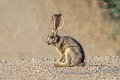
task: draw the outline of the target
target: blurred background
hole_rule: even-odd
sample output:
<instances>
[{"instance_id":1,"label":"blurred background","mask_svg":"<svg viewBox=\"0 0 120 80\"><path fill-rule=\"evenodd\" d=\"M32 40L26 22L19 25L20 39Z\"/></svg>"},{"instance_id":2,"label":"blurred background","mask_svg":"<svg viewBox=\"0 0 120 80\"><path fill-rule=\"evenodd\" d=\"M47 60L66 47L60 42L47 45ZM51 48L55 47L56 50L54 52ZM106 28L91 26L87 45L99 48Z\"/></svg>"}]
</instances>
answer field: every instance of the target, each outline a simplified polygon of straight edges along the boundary
<instances>
[{"instance_id":1,"label":"blurred background","mask_svg":"<svg viewBox=\"0 0 120 80\"><path fill-rule=\"evenodd\" d=\"M51 16L55 13L62 13L64 16L64 21L65 21L63 29L59 31L60 36L61 35L66 35L71 36L78 40L82 45L84 49L86 56L119 56L120 54L120 29L119 25L120 17L120 1L118 0L0 0L0 59L6 59L27 58L31 58L58 57L59 54L56 51L53 46L48 46L46 43L47 37L48 35L51 31L52 27L50 23Z\"/></svg>"}]
</instances>

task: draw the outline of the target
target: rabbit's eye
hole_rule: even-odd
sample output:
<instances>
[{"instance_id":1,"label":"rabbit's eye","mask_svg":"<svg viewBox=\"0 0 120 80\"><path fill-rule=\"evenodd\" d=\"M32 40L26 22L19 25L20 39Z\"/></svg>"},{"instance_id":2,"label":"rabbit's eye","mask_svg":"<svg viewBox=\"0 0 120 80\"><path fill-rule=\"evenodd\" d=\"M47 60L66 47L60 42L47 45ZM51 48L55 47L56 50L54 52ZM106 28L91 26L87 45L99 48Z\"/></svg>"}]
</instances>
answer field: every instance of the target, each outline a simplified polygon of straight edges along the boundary
<instances>
[{"instance_id":1,"label":"rabbit's eye","mask_svg":"<svg viewBox=\"0 0 120 80\"><path fill-rule=\"evenodd\" d=\"M52 39L54 39L54 36L49 37Z\"/></svg>"}]
</instances>

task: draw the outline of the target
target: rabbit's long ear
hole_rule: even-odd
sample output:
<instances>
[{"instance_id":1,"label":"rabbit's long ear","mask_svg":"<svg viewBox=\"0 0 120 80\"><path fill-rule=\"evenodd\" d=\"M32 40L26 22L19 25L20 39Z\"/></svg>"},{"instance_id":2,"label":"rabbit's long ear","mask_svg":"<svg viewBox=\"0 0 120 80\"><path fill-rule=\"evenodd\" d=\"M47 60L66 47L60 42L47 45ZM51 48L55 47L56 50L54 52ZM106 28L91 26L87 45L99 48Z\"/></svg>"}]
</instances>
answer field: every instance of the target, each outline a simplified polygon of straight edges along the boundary
<instances>
[{"instance_id":1,"label":"rabbit's long ear","mask_svg":"<svg viewBox=\"0 0 120 80\"><path fill-rule=\"evenodd\" d=\"M63 26L64 22L62 14L54 14L52 17L53 26L55 27L53 27L54 31L58 32L56 31L60 30Z\"/></svg>"}]
</instances>

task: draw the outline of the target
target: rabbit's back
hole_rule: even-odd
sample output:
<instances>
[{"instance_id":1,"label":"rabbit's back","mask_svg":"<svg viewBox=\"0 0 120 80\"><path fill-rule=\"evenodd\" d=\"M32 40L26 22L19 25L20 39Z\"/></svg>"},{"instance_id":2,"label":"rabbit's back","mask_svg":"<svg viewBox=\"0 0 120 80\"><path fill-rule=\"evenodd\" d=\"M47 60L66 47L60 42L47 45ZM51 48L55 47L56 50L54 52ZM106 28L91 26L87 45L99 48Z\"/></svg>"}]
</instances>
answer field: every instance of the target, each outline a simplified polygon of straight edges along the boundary
<instances>
[{"instance_id":1,"label":"rabbit's back","mask_svg":"<svg viewBox=\"0 0 120 80\"><path fill-rule=\"evenodd\" d=\"M69 47L77 47L82 48L81 44L75 39L69 36L61 36L61 40L63 40L66 46Z\"/></svg>"}]
</instances>

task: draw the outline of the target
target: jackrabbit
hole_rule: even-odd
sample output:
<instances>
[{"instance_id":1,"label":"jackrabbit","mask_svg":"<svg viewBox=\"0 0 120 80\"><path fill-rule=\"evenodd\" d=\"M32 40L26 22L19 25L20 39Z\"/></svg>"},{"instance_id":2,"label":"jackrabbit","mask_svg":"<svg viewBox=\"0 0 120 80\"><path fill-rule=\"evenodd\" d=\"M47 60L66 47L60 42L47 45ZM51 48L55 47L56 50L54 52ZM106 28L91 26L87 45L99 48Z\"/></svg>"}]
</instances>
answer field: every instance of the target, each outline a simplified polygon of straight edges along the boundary
<instances>
[{"instance_id":1,"label":"jackrabbit","mask_svg":"<svg viewBox=\"0 0 120 80\"><path fill-rule=\"evenodd\" d=\"M67 67L84 64L84 62L85 56L84 51L81 45L78 41L73 38L69 36L62 36L58 35L58 32L63 26L64 21L63 18L62 14L55 14L53 15L51 21L52 19L53 28L52 33L48 35L48 42L47 40L48 45L54 45L56 49L60 55L60 60L59 58L58 62L57 62L53 64L57 67ZM65 62L62 62L64 58L65 58Z\"/></svg>"}]
</instances>

